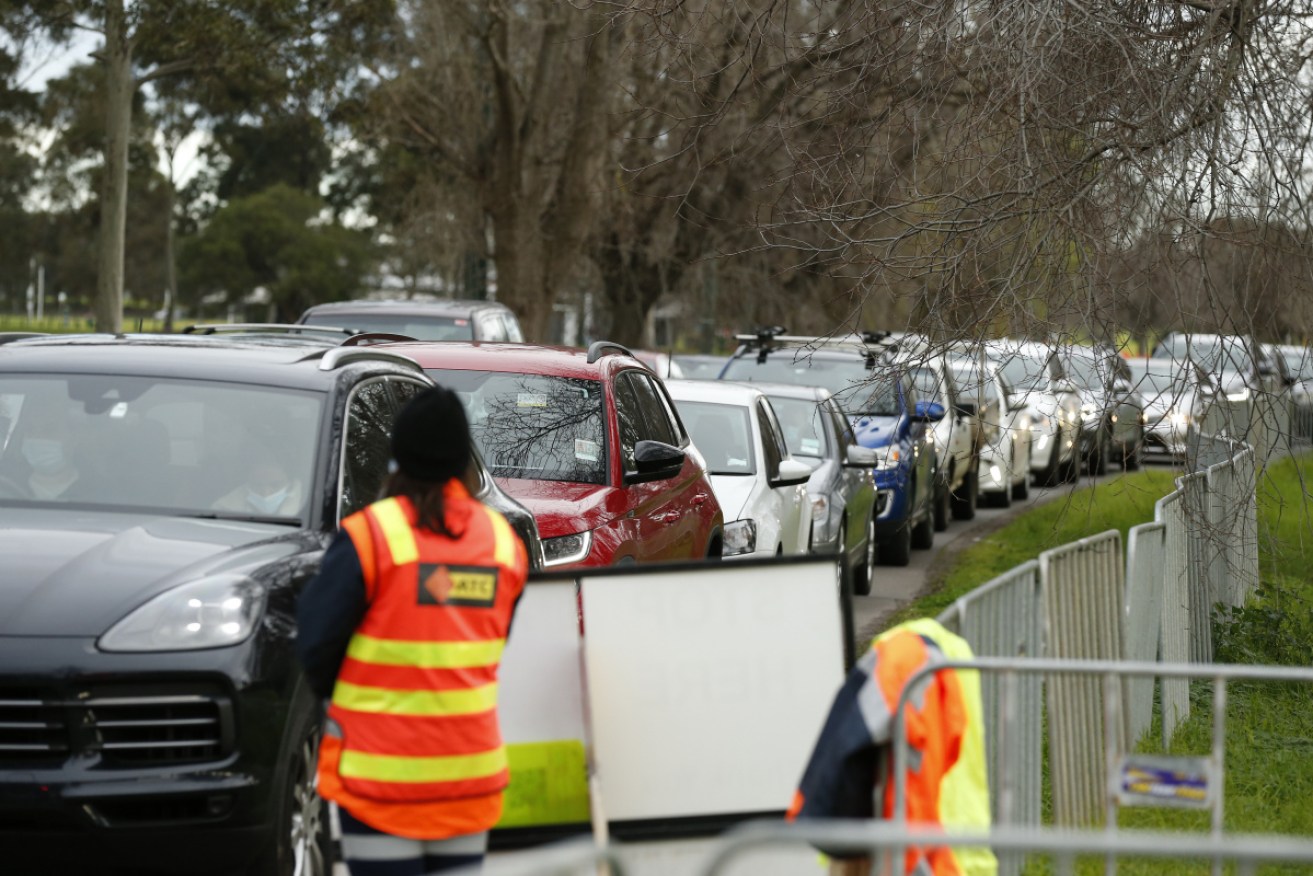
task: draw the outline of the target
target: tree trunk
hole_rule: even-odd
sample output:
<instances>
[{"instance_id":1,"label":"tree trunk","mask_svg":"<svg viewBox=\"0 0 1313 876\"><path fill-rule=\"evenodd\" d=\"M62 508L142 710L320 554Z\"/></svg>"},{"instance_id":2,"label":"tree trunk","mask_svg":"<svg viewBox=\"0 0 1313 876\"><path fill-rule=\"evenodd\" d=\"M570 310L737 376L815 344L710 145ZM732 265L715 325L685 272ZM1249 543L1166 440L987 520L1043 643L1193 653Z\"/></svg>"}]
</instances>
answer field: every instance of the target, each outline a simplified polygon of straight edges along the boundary
<instances>
[{"instance_id":1,"label":"tree trunk","mask_svg":"<svg viewBox=\"0 0 1313 876\"><path fill-rule=\"evenodd\" d=\"M526 339L531 342L546 342L551 306L551 301L544 287L546 256L537 212L513 199L502 201L492 212L495 263L497 275L497 300L512 309L517 315Z\"/></svg>"},{"instance_id":2,"label":"tree trunk","mask_svg":"<svg viewBox=\"0 0 1313 876\"><path fill-rule=\"evenodd\" d=\"M177 287L175 237L175 210L176 190L171 155L169 165L169 177L167 181L165 253L166 269L166 295L163 331L170 334L174 329L174 317L177 307Z\"/></svg>"},{"instance_id":3,"label":"tree trunk","mask_svg":"<svg viewBox=\"0 0 1313 876\"><path fill-rule=\"evenodd\" d=\"M125 233L128 171L128 148L134 87L131 62L131 43L129 38L123 0L107 0L105 11L105 45L103 49L106 81L106 134L104 150L104 179L101 203L100 240L100 261L94 312L97 331L117 333L122 332Z\"/></svg>"}]
</instances>

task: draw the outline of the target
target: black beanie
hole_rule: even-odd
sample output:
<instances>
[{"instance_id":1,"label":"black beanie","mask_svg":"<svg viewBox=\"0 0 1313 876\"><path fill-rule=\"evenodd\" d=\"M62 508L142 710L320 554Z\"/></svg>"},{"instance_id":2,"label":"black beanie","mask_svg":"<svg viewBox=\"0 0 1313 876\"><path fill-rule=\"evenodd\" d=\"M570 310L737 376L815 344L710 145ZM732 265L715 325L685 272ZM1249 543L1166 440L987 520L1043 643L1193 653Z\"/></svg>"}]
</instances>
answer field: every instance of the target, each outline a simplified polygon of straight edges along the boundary
<instances>
[{"instance_id":1,"label":"black beanie","mask_svg":"<svg viewBox=\"0 0 1313 876\"><path fill-rule=\"evenodd\" d=\"M395 419L392 435L392 455L402 473L417 480L438 482L462 476L469 466L471 457L471 442L466 414L460 399L454 392L440 386L425 390L406 404Z\"/></svg>"}]
</instances>

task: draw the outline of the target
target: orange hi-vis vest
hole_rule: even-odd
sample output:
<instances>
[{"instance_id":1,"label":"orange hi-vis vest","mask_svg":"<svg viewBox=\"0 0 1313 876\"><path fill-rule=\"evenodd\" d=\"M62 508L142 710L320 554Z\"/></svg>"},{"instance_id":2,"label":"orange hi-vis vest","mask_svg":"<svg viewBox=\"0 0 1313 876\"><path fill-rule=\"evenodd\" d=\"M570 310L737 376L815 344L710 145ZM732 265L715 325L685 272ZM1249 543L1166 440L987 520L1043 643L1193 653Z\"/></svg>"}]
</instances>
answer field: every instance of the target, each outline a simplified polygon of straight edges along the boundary
<instances>
[{"instance_id":1,"label":"orange hi-vis vest","mask_svg":"<svg viewBox=\"0 0 1313 876\"><path fill-rule=\"evenodd\" d=\"M515 604L527 578L527 559L522 543L502 515L474 500L456 480L445 488L444 517L454 539L415 526L414 506L404 498L384 499L345 519L342 524L359 554L369 607L349 644L328 709L329 726L319 754L320 787L340 787L353 797L386 803L423 803L486 795L502 790L510 780L496 712L498 668Z\"/></svg>"}]
</instances>

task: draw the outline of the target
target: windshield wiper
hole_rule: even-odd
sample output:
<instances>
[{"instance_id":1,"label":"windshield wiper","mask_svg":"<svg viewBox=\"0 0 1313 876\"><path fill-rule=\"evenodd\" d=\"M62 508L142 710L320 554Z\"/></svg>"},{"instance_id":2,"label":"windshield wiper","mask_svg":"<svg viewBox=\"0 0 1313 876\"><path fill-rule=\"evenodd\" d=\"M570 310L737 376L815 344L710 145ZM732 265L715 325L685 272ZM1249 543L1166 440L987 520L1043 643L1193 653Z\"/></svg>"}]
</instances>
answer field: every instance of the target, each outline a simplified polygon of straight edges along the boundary
<instances>
[{"instance_id":1,"label":"windshield wiper","mask_svg":"<svg viewBox=\"0 0 1313 876\"><path fill-rule=\"evenodd\" d=\"M176 515L195 519L216 520L259 523L300 526L302 521L298 518L284 516L250 515L228 512L217 512L211 511L199 512L186 512Z\"/></svg>"}]
</instances>

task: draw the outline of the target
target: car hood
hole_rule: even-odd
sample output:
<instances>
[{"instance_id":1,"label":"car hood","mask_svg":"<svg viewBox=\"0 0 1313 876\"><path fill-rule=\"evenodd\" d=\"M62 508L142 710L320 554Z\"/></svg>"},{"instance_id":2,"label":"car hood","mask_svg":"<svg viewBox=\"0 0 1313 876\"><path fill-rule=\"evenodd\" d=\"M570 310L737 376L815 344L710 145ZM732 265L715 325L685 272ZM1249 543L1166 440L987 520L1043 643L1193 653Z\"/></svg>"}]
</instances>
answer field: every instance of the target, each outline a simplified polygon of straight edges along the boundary
<instances>
[{"instance_id":1,"label":"car hood","mask_svg":"<svg viewBox=\"0 0 1313 876\"><path fill-rule=\"evenodd\" d=\"M886 446L893 442L897 437L902 419L902 416L874 416L862 415L851 418L856 443L863 447L878 448Z\"/></svg>"},{"instance_id":2,"label":"car hood","mask_svg":"<svg viewBox=\"0 0 1313 876\"><path fill-rule=\"evenodd\" d=\"M129 612L170 587L217 573L244 571L304 550L285 525L153 516L118 512L86 512L69 510L0 508L0 556L6 557L0 579L0 636L98 636Z\"/></svg>"},{"instance_id":3,"label":"car hood","mask_svg":"<svg viewBox=\"0 0 1313 876\"><path fill-rule=\"evenodd\" d=\"M598 528L623 510L623 497L613 488L601 485L511 478L496 478L497 483L508 494L523 505L535 517L541 539L558 537Z\"/></svg>"},{"instance_id":4,"label":"car hood","mask_svg":"<svg viewBox=\"0 0 1313 876\"><path fill-rule=\"evenodd\" d=\"M725 475L711 474L709 478L713 492L722 510L726 524L743 518L749 501L758 483L758 477L754 475Z\"/></svg>"}]
</instances>

